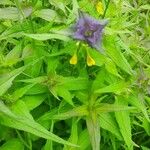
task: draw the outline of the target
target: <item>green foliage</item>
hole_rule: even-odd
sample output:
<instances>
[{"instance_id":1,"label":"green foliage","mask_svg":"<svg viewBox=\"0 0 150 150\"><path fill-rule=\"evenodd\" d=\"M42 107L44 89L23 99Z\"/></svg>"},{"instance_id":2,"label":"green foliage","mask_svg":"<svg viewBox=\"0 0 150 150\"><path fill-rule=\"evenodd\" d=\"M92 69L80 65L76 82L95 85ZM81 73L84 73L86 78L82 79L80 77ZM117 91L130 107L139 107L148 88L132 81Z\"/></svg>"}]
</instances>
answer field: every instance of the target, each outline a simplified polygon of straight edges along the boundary
<instances>
[{"instance_id":1,"label":"green foliage","mask_svg":"<svg viewBox=\"0 0 150 150\"><path fill-rule=\"evenodd\" d=\"M128 150L139 149L146 150L150 149L150 48L150 5L148 1L136 0L138 1L126 0L102 0L103 9L103 14L99 14L96 7L99 0L0 0L0 99L0 150L98 150L102 149L113 150L119 150L124 149ZM106 18L110 21L103 32L102 41L102 48L105 53L101 53L95 49L90 47L83 41L79 42L71 38L72 29L78 18L78 10L85 12L99 20ZM77 55L74 65L69 64L70 60L75 53ZM88 66L88 55L95 65Z\"/></svg>"}]
</instances>

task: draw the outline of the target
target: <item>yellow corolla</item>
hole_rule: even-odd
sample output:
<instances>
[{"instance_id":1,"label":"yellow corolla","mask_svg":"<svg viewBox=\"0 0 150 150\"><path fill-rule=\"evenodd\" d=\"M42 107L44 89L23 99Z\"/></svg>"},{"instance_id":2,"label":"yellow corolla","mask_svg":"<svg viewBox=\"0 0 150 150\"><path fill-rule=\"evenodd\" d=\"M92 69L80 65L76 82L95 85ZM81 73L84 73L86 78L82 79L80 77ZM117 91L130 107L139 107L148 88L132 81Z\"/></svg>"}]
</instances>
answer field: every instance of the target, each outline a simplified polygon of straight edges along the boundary
<instances>
[{"instance_id":1,"label":"yellow corolla","mask_svg":"<svg viewBox=\"0 0 150 150\"><path fill-rule=\"evenodd\" d=\"M70 64L74 65L77 64L77 54L76 53L71 57L70 62Z\"/></svg>"},{"instance_id":2,"label":"yellow corolla","mask_svg":"<svg viewBox=\"0 0 150 150\"><path fill-rule=\"evenodd\" d=\"M96 9L99 14L102 15L103 15L104 11L102 2L98 2L96 5Z\"/></svg>"},{"instance_id":3,"label":"yellow corolla","mask_svg":"<svg viewBox=\"0 0 150 150\"><path fill-rule=\"evenodd\" d=\"M95 65L95 60L89 55L87 55L87 64L88 66L92 66Z\"/></svg>"}]
</instances>

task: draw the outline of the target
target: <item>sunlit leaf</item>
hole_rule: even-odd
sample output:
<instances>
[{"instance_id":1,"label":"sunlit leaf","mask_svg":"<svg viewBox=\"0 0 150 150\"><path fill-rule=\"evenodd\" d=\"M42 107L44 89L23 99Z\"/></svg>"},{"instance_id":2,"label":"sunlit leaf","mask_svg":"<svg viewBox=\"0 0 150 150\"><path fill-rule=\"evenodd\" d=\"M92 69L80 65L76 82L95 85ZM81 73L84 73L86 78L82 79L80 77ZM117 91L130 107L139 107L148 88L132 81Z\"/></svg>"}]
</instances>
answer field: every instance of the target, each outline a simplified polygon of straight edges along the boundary
<instances>
[{"instance_id":1,"label":"sunlit leaf","mask_svg":"<svg viewBox=\"0 0 150 150\"><path fill-rule=\"evenodd\" d=\"M15 7L8 7L6 8L0 8L0 19L6 19L17 20L22 19L22 17L20 13L18 13L18 9ZM25 8L23 9L24 17L28 17L31 13L32 12L32 8L30 6L29 8Z\"/></svg>"},{"instance_id":2,"label":"sunlit leaf","mask_svg":"<svg viewBox=\"0 0 150 150\"><path fill-rule=\"evenodd\" d=\"M20 139L14 138L12 139L11 139L4 143L0 148L2 150L8 150L12 149L19 150L24 149L24 147L23 143L20 142L22 141L18 140Z\"/></svg>"},{"instance_id":3,"label":"sunlit leaf","mask_svg":"<svg viewBox=\"0 0 150 150\"><path fill-rule=\"evenodd\" d=\"M109 113L103 113L99 114L99 119L100 127L111 132L112 133L120 140L122 140L122 136L118 127L118 125L115 119L115 117L113 117L113 115Z\"/></svg>"},{"instance_id":4,"label":"sunlit leaf","mask_svg":"<svg viewBox=\"0 0 150 150\"><path fill-rule=\"evenodd\" d=\"M120 131L128 148L128 149L133 150L133 144L131 130L131 123L130 119L129 112L125 112L124 111L120 112L115 112L116 119L119 126ZM117 98L116 96L116 101L115 103L119 105L122 105L127 106L127 102L121 97Z\"/></svg>"},{"instance_id":5,"label":"sunlit leaf","mask_svg":"<svg viewBox=\"0 0 150 150\"><path fill-rule=\"evenodd\" d=\"M70 39L70 38L64 35L58 34L47 33L37 34L32 34L24 33L22 34L30 38L37 40L43 41L51 39L56 40L54 39L58 39L64 41L69 41Z\"/></svg>"},{"instance_id":6,"label":"sunlit leaf","mask_svg":"<svg viewBox=\"0 0 150 150\"><path fill-rule=\"evenodd\" d=\"M126 59L121 51L120 47L116 44L114 37L112 37L114 36L110 37L106 40L108 41L105 41L105 45L107 50L107 53L116 64L118 66L123 70L128 73L131 74L133 73L132 69L130 65ZM108 42L109 40L109 44Z\"/></svg>"},{"instance_id":7,"label":"sunlit leaf","mask_svg":"<svg viewBox=\"0 0 150 150\"><path fill-rule=\"evenodd\" d=\"M59 143L75 146L75 145L72 144L60 138L52 133L51 133L48 131L43 127L32 119L21 115L22 116L16 115L8 108L7 107L1 100L0 102L0 111L2 114L0 116L1 120L0 118L0 123L6 126L12 127L14 128L28 132L29 132L38 136L48 139L53 140Z\"/></svg>"},{"instance_id":8,"label":"sunlit leaf","mask_svg":"<svg viewBox=\"0 0 150 150\"><path fill-rule=\"evenodd\" d=\"M38 10L34 12L34 15L37 17L39 17L43 19L48 21L59 22L64 22L64 18L60 16L59 16L57 12L51 9L40 9L42 10Z\"/></svg>"},{"instance_id":9,"label":"sunlit leaf","mask_svg":"<svg viewBox=\"0 0 150 150\"><path fill-rule=\"evenodd\" d=\"M71 110L67 112L62 113L53 115L52 114L51 119L55 119L62 120L67 119L73 117L85 116L88 115L87 106L83 106L85 105L74 108Z\"/></svg>"},{"instance_id":10,"label":"sunlit leaf","mask_svg":"<svg viewBox=\"0 0 150 150\"><path fill-rule=\"evenodd\" d=\"M120 94L122 92L127 92L128 90L128 83L121 81L120 82L112 84L108 86L102 88L95 91L95 93L113 93Z\"/></svg>"},{"instance_id":11,"label":"sunlit leaf","mask_svg":"<svg viewBox=\"0 0 150 150\"><path fill-rule=\"evenodd\" d=\"M14 79L20 74L24 71L25 67L21 67L21 68L16 69L7 74L1 76L0 81L0 96L2 96L11 86Z\"/></svg>"}]
</instances>

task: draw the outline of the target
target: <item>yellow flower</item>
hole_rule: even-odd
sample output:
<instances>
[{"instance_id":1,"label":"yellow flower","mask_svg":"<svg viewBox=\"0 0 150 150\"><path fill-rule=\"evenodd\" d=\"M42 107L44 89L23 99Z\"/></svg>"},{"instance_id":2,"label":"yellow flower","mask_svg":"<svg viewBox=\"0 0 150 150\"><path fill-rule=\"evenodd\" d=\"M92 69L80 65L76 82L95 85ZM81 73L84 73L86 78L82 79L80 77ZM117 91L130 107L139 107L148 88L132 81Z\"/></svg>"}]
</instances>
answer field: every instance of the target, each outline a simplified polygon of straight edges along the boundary
<instances>
[{"instance_id":1,"label":"yellow flower","mask_svg":"<svg viewBox=\"0 0 150 150\"><path fill-rule=\"evenodd\" d=\"M96 5L96 9L99 14L102 15L103 15L103 13L104 11L102 2L98 2Z\"/></svg>"},{"instance_id":2,"label":"yellow flower","mask_svg":"<svg viewBox=\"0 0 150 150\"><path fill-rule=\"evenodd\" d=\"M87 55L87 64L88 66L92 66L95 65L95 60L89 55Z\"/></svg>"},{"instance_id":3,"label":"yellow flower","mask_svg":"<svg viewBox=\"0 0 150 150\"><path fill-rule=\"evenodd\" d=\"M77 54L76 53L71 57L70 62L70 64L74 65L77 64Z\"/></svg>"}]
</instances>

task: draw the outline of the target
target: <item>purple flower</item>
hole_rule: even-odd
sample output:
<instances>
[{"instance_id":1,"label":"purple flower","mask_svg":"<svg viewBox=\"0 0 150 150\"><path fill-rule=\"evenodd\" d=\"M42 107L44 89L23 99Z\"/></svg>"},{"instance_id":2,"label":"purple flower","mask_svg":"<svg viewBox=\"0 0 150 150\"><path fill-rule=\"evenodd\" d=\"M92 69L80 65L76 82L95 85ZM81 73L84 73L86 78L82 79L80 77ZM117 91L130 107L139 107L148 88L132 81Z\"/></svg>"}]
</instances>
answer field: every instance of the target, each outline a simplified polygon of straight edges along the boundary
<instances>
[{"instance_id":1,"label":"purple flower","mask_svg":"<svg viewBox=\"0 0 150 150\"><path fill-rule=\"evenodd\" d=\"M93 18L82 12L79 12L79 18L75 26L74 27L74 33L73 38L75 39L84 41L88 43L91 47L96 49L99 50L101 49L101 45L102 31L104 27L105 27L108 22L109 21L105 20L99 21Z\"/></svg>"}]
</instances>

